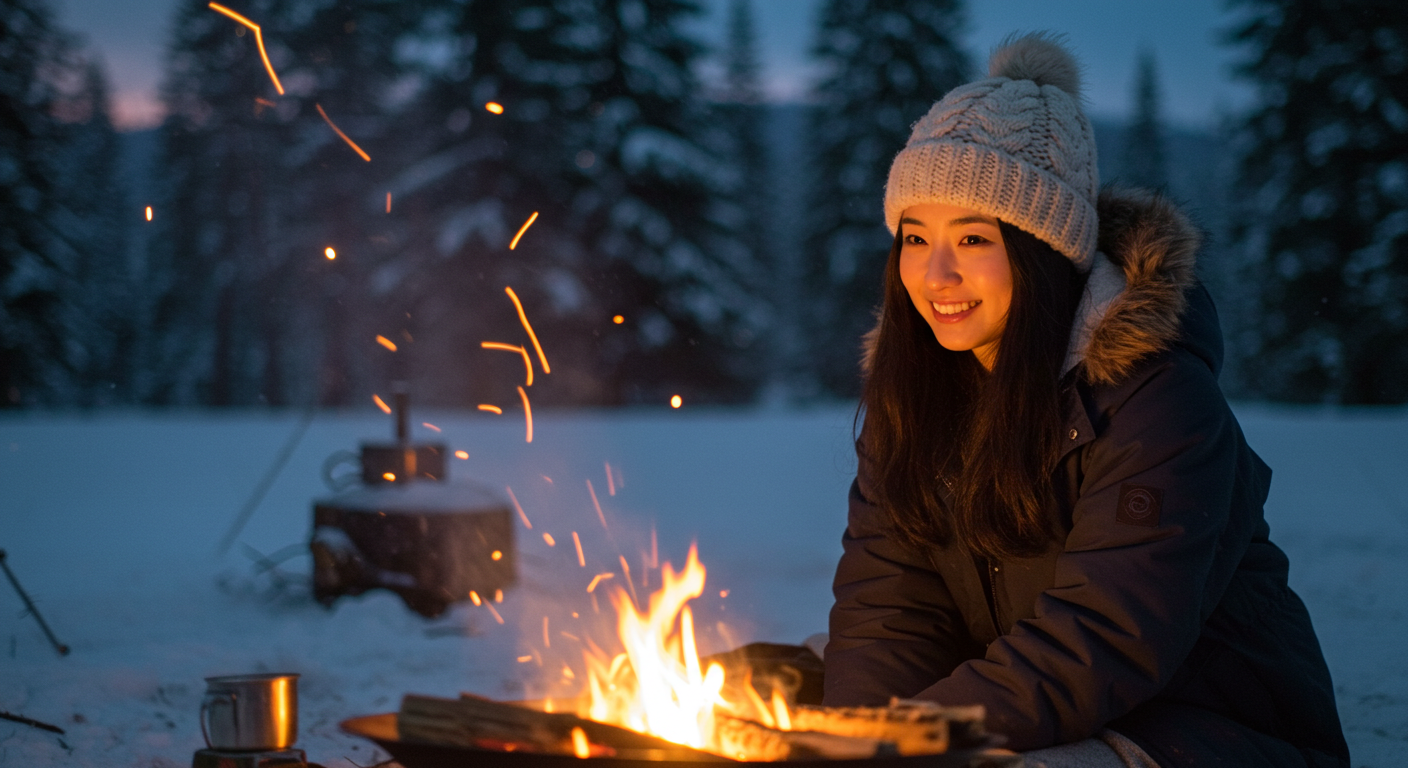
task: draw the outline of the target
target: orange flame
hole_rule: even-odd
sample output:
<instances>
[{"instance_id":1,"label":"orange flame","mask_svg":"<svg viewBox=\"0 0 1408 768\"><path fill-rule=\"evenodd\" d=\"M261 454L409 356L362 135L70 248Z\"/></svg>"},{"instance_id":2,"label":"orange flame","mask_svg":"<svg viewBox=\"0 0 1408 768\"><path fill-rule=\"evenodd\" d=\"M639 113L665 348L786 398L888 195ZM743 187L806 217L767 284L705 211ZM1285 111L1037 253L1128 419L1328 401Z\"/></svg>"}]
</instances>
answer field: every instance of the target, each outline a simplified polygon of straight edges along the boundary
<instances>
[{"instance_id":1,"label":"orange flame","mask_svg":"<svg viewBox=\"0 0 1408 768\"><path fill-rule=\"evenodd\" d=\"M545 374L550 374L551 370L542 348L519 299L511 287L506 286L505 291L514 303L521 322L528 334L533 344Z\"/></svg>"},{"instance_id":2,"label":"orange flame","mask_svg":"<svg viewBox=\"0 0 1408 768\"><path fill-rule=\"evenodd\" d=\"M339 128L332 121L320 105L315 103L315 107L324 120L335 133L341 138L365 161L370 162L370 156L364 151L349 137Z\"/></svg>"},{"instance_id":3,"label":"orange flame","mask_svg":"<svg viewBox=\"0 0 1408 768\"><path fill-rule=\"evenodd\" d=\"M531 359L528 355L526 349L522 346L496 342L483 341L480 348L516 352L522 355L526 371L526 377L525 386L532 386L534 377Z\"/></svg>"},{"instance_id":4,"label":"orange flame","mask_svg":"<svg viewBox=\"0 0 1408 768\"><path fill-rule=\"evenodd\" d=\"M510 243L509 249L514 250L520 239L527 230L535 221L538 217L539 213L534 211L521 227Z\"/></svg>"},{"instance_id":5,"label":"orange flame","mask_svg":"<svg viewBox=\"0 0 1408 768\"><path fill-rule=\"evenodd\" d=\"M397 345L387 338L381 335L377 335L376 340L380 345L393 352L397 352ZM436 431L440 431L437 428Z\"/></svg>"},{"instance_id":6,"label":"orange flame","mask_svg":"<svg viewBox=\"0 0 1408 768\"><path fill-rule=\"evenodd\" d=\"M386 414L391 414L392 410L388 404L379 397L379 395L373 394L373 402Z\"/></svg>"},{"instance_id":7,"label":"orange flame","mask_svg":"<svg viewBox=\"0 0 1408 768\"><path fill-rule=\"evenodd\" d=\"M263 42L261 27L242 15L224 6L214 2L209 2L208 7L234 20L250 29L254 32L256 43L264 65L279 95L284 95L285 92L272 65Z\"/></svg>"}]
</instances>

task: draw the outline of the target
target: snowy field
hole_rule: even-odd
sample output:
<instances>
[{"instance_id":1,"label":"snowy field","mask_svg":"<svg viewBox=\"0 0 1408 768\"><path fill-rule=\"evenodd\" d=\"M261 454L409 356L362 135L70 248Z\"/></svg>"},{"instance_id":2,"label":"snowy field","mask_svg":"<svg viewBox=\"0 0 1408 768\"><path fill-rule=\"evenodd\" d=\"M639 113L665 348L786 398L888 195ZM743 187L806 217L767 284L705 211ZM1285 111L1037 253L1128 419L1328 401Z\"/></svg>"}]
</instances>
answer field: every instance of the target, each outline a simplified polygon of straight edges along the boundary
<instances>
[{"instance_id":1,"label":"snowy field","mask_svg":"<svg viewBox=\"0 0 1408 768\"><path fill-rule=\"evenodd\" d=\"M310 602L298 578L284 584L255 568L244 545L268 554L308 539L312 499L329 496L318 469L329 453L390 436L389 418L324 414L316 419L231 552L217 558L215 546L299 420L296 414L19 415L0 418L0 549L72 655L58 658L7 583L0 585L0 710L59 725L64 737L0 720L0 766L187 766L201 739L197 718L204 676L264 670L301 672L300 745L325 766L367 766L385 758L370 745L336 731L342 718L396 709L402 693L522 695L534 669L514 659L533 647L543 604L583 575L565 540L579 529L591 570L610 567L618 553L637 560L655 526L661 558L680 563L695 539L710 582L698 609L704 651L756 639L795 643L825 627L830 581L844 521L844 496L853 468L849 408L780 413L686 409L678 411L538 414L534 444L525 445L519 419L444 412L414 414L444 430L439 436L418 426L417 439L441 439L470 457L452 464L453 480L513 487L536 528L520 532L521 585L504 595L501 626L486 609L463 604L437 620L422 620L385 592L340 601L331 611ZM1355 766L1399 766L1408 747L1408 463L1408 412L1308 412L1248 407L1239 411L1250 441L1276 473L1267 513L1275 539L1292 557L1292 583L1310 607L1334 677ZM295 576L310 569L307 556L285 560L279 573ZM592 480L610 526L602 531L585 481ZM620 474L615 496L607 491L606 462ZM555 548L538 537L546 530L559 538Z\"/></svg>"}]
</instances>

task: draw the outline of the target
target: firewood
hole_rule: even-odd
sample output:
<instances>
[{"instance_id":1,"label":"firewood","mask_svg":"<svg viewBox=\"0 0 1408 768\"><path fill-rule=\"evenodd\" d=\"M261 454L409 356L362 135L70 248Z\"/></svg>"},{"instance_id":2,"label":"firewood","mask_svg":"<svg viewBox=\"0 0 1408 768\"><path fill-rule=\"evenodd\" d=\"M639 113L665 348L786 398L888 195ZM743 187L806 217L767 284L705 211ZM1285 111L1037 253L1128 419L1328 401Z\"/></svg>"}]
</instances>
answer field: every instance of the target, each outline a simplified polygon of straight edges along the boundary
<instances>
[{"instance_id":1,"label":"firewood","mask_svg":"<svg viewBox=\"0 0 1408 768\"><path fill-rule=\"evenodd\" d=\"M400 739L472 748L493 748L566 754L574 754L571 733L574 728L581 728L589 742L623 756L636 756L677 760L718 760L716 756L656 737L607 724L581 718L569 713L551 713L513 704L499 702L463 693L458 700L412 695L404 696L397 720Z\"/></svg>"},{"instance_id":2,"label":"firewood","mask_svg":"<svg viewBox=\"0 0 1408 768\"><path fill-rule=\"evenodd\" d=\"M975 746L987 741L981 730L984 713L982 707L944 707L926 702L898 701L887 707L859 707L837 708L806 706L795 707L791 713L792 730L816 732L842 736L873 739L893 744L900 755L935 754L948 751L954 742L963 746Z\"/></svg>"},{"instance_id":3,"label":"firewood","mask_svg":"<svg viewBox=\"0 0 1408 768\"><path fill-rule=\"evenodd\" d=\"M866 759L897 754L893 743L871 738L844 736L818 732L784 731L768 727L749 720L718 715L715 722L716 747L724 756L752 761L779 761L815 758L838 759Z\"/></svg>"}]
</instances>

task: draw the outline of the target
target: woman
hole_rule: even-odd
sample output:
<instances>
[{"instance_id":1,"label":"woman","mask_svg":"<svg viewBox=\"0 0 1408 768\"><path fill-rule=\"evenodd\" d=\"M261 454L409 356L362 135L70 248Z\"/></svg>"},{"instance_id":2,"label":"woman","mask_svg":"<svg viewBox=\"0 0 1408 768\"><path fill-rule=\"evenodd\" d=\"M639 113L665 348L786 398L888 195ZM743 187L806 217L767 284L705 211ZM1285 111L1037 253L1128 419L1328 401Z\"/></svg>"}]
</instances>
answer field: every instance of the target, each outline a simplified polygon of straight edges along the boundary
<instances>
[{"instance_id":1,"label":"woman","mask_svg":"<svg viewBox=\"0 0 1408 768\"><path fill-rule=\"evenodd\" d=\"M1051 36L1037 34L1014 40L994 52L989 78L953 90L932 108L893 163L885 196L886 221L894 233L879 324L867 339L859 457L825 654L825 700L828 705L876 705L897 697L986 707L988 726L1033 763L1056 766L1349 766L1330 681L1308 614L1287 585L1287 557L1270 541L1262 510L1272 474L1248 446L1217 384L1222 345L1215 310L1193 273L1198 236L1184 215L1151 193L1098 191L1093 134L1079 107L1077 63Z\"/></svg>"}]
</instances>

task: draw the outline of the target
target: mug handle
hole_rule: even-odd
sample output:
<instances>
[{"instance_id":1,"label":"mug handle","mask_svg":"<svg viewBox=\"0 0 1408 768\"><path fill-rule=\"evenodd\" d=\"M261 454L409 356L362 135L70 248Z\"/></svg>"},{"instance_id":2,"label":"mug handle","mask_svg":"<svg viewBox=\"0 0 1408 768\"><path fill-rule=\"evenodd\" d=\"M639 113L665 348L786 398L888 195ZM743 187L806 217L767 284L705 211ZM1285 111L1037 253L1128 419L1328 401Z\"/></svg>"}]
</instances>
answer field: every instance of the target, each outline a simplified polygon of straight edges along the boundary
<instances>
[{"instance_id":1,"label":"mug handle","mask_svg":"<svg viewBox=\"0 0 1408 768\"><path fill-rule=\"evenodd\" d=\"M214 702L222 700L227 701L230 707L236 731L238 734L238 719L237 694L230 692L206 692L200 707L199 718L203 737L208 747L215 748L210 739L207 724L207 717L210 707Z\"/></svg>"}]
</instances>

